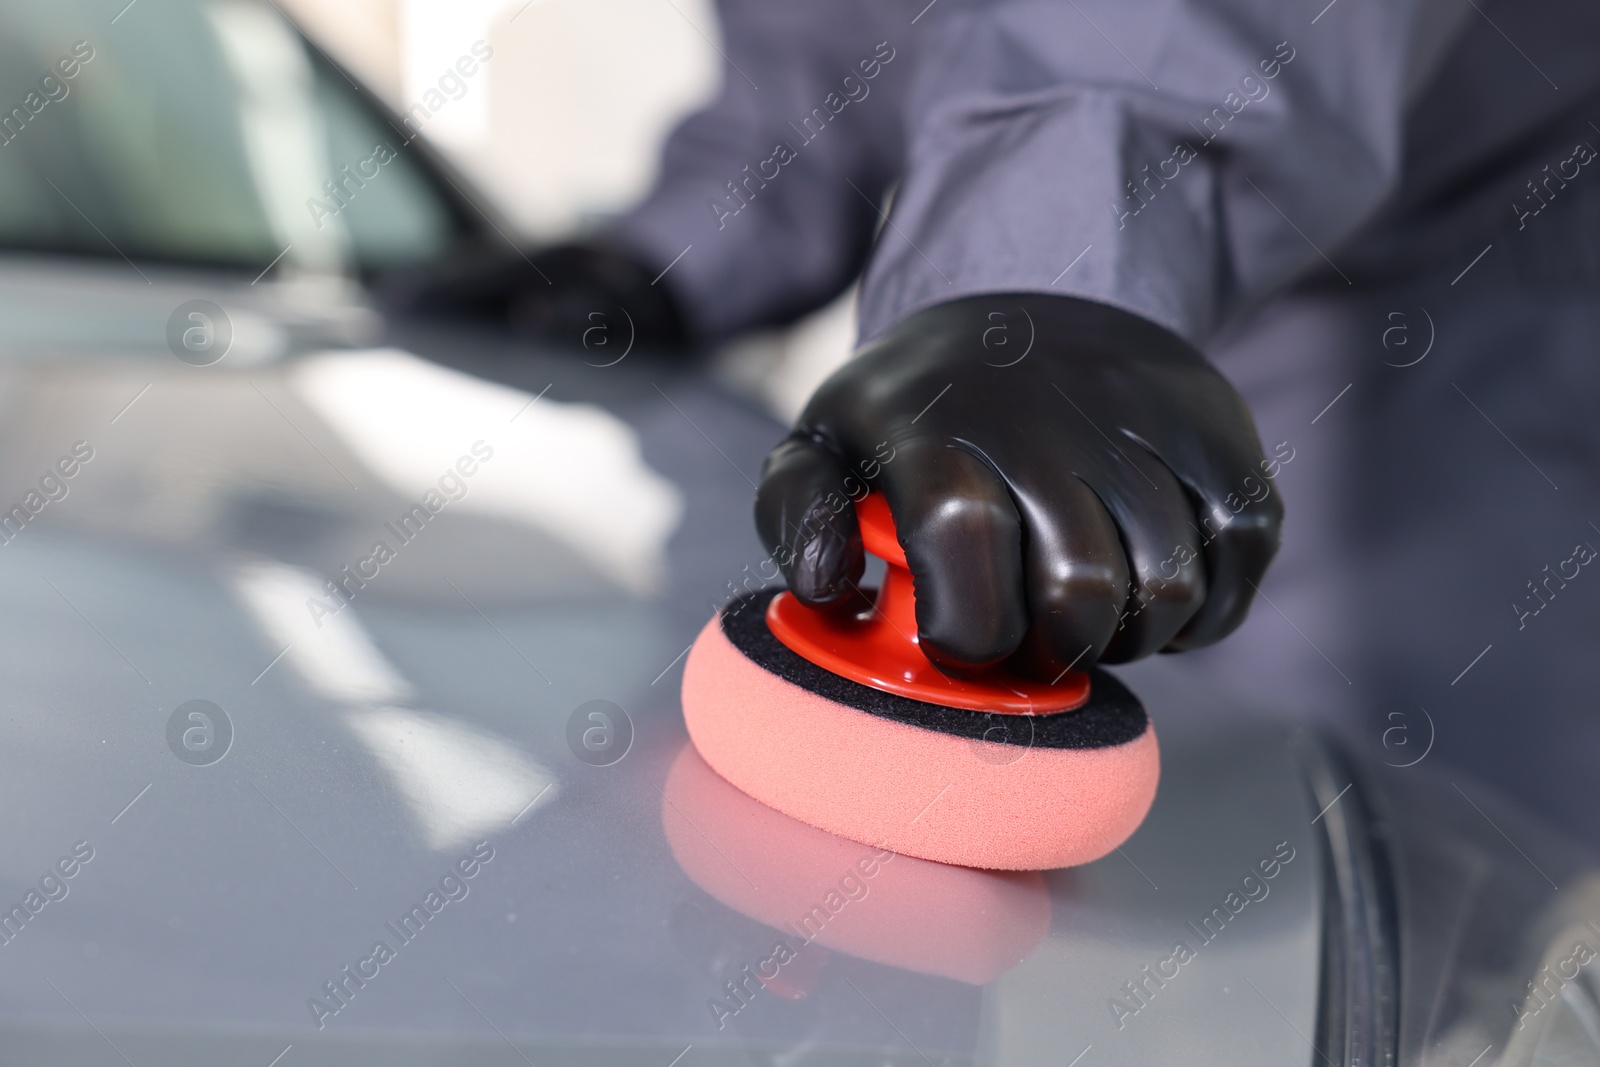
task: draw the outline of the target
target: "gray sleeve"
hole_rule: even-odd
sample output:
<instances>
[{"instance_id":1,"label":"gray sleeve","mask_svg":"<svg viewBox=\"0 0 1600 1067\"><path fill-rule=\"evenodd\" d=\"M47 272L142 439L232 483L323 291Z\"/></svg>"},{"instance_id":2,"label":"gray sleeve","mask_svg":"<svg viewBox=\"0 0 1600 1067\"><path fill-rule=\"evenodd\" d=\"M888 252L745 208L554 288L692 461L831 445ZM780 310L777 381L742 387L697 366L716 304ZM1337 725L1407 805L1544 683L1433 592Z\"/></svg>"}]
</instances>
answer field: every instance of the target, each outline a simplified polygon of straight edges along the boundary
<instances>
[{"instance_id":1,"label":"gray sleeve","mask_svg":"<svg viewBox=\"0 0 1600 1067\"><path fill-rule=\"evenodd\" d=\"M1328 255L1390 196L1400 179L1404 108L1473 10L1464 3L1454 12L1429 0L1339 0L1292 5L1253 0L943 0L918 28L927 32L907 107L910 135L904 179L862 288L862 337L867 340L923 307L966 295L1011 291L1052 292L1092 299L1130 310L1200 344L1236 306L1311 266L1329 270Z\"/></svg>"},{"instance_id":2,"label":"gray sleeve","mask_svg":"<svg viewBox=\"0 0 1600 1067\"><path fill-rule=\"evenodd\" d=\"M723 82L716 100L675 129L664 148L660 181L645 203L618 223L609 236L663 275L697 336L714 340L757 325L786 321L829 301L858 275L870 250L879 202L902 166L904 98L912 73L904 48L914 11L898 0L810 0L798 4L771 0L720 0Z\"/></svg>"}]
</instances>

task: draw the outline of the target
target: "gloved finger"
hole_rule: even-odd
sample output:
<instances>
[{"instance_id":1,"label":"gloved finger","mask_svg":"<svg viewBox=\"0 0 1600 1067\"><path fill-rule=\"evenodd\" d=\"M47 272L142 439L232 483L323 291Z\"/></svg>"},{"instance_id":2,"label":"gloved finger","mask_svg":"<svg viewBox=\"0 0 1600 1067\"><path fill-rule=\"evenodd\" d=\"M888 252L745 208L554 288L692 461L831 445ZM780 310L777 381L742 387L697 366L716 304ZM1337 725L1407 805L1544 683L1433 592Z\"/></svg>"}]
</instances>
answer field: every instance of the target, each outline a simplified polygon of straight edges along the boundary
<instances>
[{"instance_id":1,"label":"gloved finger","mask_svg":"<svg viewBox=\"0 0 1600 1067\"><path fill-rule=\"evenodd\" d=\"M1146 447L1172 470L1190 495L1195 515L1195 533L1202 547L1206 570L1206 597L1200 609L1167 646L1166 651L1182 651L1207 646L1228 635L1244 621L1260 580L1277 551L1283 515L1283 504L1272 481L1262 473L1268 469L1253 420L1242 399L1219 374L1207 367L1194 373L1183 390L1193 410L1191 417L1152 422Z\"/></svg>"},{"instance_id":2,"label":"gloved finger","mask_svg":"<svg viewBox=\"0 0 1600 1067\"><path fill-rule=\"evenodd\" d=\"M1027 530L1026 585L1030 626L1015 664L1023 672L1046 681L1057 679L1070 665L1080 670L1095 662L1116 633L1119 615L1127 598L1128 575L1126 558L1115 526L1102 501L1088 485L1073 475L1047 472L1035 480L1016 481L1016 498Z\"/></svg>"},{"instance_id":3,"label":"gloved finger","mask_svg":"<svg viewBox=\"0 0 1600 1067\"><path fill-rule=\"evenodd\" d=\"M1092 478L1094 488L1116 524L1128 565L1129 593L1114 635L1100 657L1102 662L1117 663L1143 658L1164 648L1199 611L1206 597L1207 578L1191 499L1172 471L1139 444L1129 439L1119 447L1119 459L1110 459L1103 474Z\"/></svg>"},{"instance_id":4,"label":"gloved finger","mask_svg":"<svg viewBox=\"0 0 1600 1067\"><path fill-rule=\"evenodd\" d=\"M1023 585L1022 523L1004 483L987 464L961 447L930 440L899 444L894 462L883 467L882 483L913 578L920 645L931 661L947 673L958 674L986 667L1014 653L1028 626Z\"/></svg>"},{"instance_id":5,"label":"gloved finger","mask_svg":"<svg viewBox=\"0 0 1600 1067\"><path fill-rule=\"evenodd\" d=\"M805 605L818 608L859 601L858 584L864 569L864 552L850 491L859 484L847 478L845 467L833 451L809 435L797 432L782 442L766 456L755 502L755 522L764 547L778 564L793 594Z\"/></svg>"},{"instance_id":6,"label":"gloved finger","mask_svg":"<svg viewBox=\"0 0 1600 1067\"><path fill-rule=\"evenodd\" d=\"M1239 490L1219 494L1189 487L1196 498L1198 528L1207 574L1207 595L1200 609L1166 646L1169 651L1182 651L1207 646L1228 635L1244 621L1261 579L1277 551L1284 508L1275 487L1259 475L1247 475L1239 480Z\"/></svg>"}]
</instances>

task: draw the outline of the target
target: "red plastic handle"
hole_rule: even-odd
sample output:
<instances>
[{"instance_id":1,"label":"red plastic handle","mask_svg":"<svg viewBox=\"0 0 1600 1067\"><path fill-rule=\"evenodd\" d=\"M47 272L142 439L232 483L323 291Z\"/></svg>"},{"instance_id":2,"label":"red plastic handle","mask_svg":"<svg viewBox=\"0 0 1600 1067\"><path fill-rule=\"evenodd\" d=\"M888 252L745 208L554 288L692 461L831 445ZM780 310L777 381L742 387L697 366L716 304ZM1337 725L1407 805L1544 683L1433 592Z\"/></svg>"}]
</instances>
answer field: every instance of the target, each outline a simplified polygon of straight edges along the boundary
<instances>
[{"instance_id":1,"label":"red plastic handle","mask_svg":"<svg viewBox=\"0 0 1600 1067\"><path fill-rule=\"evenodd\" d=\"M953 678L936 669L920 648L916 622L914 584L887 500L875 492L855 504L865 550L886 561L886 573L872 610L858 617L840 617L805 607L787 591L777 595L768 607L767 622L774 635L791 650L826 670L866 685L915 700L978 711L1034 714L1071 710L1088 700L1088 675L1070 671L1052 685L1021 676L1001 666L974 678Z\"/></svg>"},{"instance_id":2,"label":"red plastic handle","mask_svg":"<svg viewBox=\"0 0 1600 1067\"><path fill-rule=\"evenodd\" d=\"M856 504L856 515L866 551L882 559L891 566L901 568L908 566L904 550L899 541L896 526L886 499L881 493L871 493Z\"/></svg>"}]
</instances>

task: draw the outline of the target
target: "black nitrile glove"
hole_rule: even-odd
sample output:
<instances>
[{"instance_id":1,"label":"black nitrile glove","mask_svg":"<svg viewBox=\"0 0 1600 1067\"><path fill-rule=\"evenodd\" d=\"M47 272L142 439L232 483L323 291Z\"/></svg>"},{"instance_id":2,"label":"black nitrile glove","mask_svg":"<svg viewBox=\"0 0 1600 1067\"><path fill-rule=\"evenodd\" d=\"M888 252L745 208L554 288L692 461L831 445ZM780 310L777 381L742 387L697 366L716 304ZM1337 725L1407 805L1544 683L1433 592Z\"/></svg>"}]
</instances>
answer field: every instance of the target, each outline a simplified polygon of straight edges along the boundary
<instances>
[{"instance_id":1,"label":"black nitrile glove","mask_svg":"<svg viewBox=\"0 0 1600 1067\"><path fill-rule=\"evenodd\" d=\"M379 286L386 305L396 310L507 322L521 335L547 343L581 346L597 327L616 337L632 336L644 347L674 347L682 344L686 336L676 302L663 284L651 284L658 272L624 254L599 245L573 244L552 247L525 257L512 253L481 256L388 277Z\"/></svg>"},{"instance_id":2,"label":"black nitrile glove","mask_svg":"<svg viewBox=\"0 0 1600 1067\"><path fill-rule=\"evenodd\" d=\"M1015 667L1049 680L1065 669L1205 646L1227 635L1244 620L1254 589L1278 547L1283 508L1270 483L1279 463L1265 460L1250 416L1236 391L1187 342L1132 314L1072 297L1005 295L961 299L917 313L863 350L818 389L789 437L767 456L755 507L757 527L797 597L810 606L859 612L863 551L852 504L870 485L886 494L914 578L918 629L924 652L949 674L979 669L1016 655Z\"/></svg>"}]
</instances>

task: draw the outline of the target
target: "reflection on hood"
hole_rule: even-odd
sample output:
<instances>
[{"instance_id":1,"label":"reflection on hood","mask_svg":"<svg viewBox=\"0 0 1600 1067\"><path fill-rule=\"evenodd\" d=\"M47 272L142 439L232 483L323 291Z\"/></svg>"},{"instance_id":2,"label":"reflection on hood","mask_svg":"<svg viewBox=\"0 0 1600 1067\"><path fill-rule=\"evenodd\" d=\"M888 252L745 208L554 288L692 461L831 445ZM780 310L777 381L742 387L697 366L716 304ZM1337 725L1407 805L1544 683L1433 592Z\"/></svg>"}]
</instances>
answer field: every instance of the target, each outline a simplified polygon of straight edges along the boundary
<instances>
[{"instance_id":1,"label":"reflection on hood","mask_svg":"<svg viewBox=\"0 0 1600 1067\"><path fill-rule=\"evenodd\" d=\"M679 490L644 464L635 433L624 423L598 406L562 403L435 365L396 348L315 355L289 368L291 386L371 472L407 500L420 499L473 444L481 442L494 453L450 509L520 521L544 530L633 592L645 592L657 585L664 570L663 550L683 511Z\"/></svg>"},{"instance_id":2,"label":"reflection on hood","mask_svg":"<svg viewBox=\"0 0 1600 1067\"><path fill-rule=\"evenodd\" d=\"M347 725L391 778L433 850L451 851L502 829L533 808L554 798L556 777L511 742L458 719L404 705L413 699L412 688L380 651L352 608L318 619L306 610L307 600L322 596L324 582L309 571L277 563L259 562L240 567L233 573L233 588L250 616L274 647L283 647L281 658L315 693L338 706Z\"/></svg>"}]
</instances>

